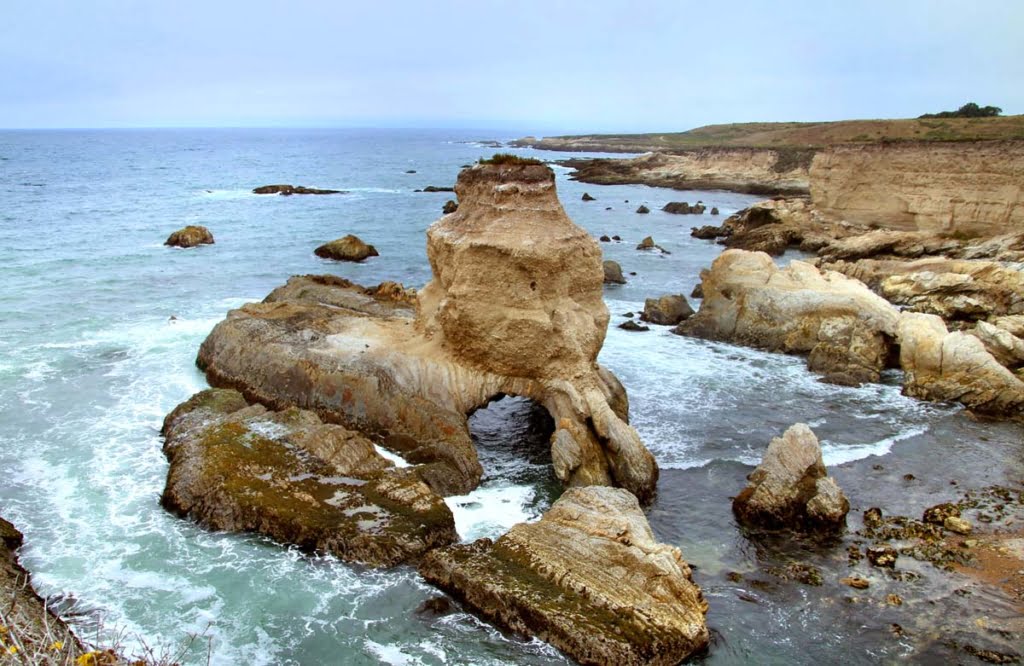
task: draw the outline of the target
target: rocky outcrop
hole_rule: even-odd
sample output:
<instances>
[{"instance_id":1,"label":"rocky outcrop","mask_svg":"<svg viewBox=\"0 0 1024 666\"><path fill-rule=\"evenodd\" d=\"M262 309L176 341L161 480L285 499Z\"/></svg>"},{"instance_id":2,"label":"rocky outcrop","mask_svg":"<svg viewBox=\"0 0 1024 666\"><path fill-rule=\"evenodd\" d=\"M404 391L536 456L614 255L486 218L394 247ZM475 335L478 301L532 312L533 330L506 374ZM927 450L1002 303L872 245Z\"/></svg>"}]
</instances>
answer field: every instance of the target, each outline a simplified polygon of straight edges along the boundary
<instances>
[{"instance_id":1,"label":"rocky outcrop","mask_svg":"<svg viewBox=\"0 0 1024 666\"><path fill-rule=\"evenodd\" d=\"M450 214L455 212L458 208L458 203L453 200L447 200L442 209L442 214Z\"/></svg>"},{"instance_id":2,"label":"rocky outcrop","mask_svg":"<svg viewBox=\"0 0 1024 666\"><path fill-rule=\"evenodd\" d=\"M647 214L651 211L650 210L647 206L643 205L640 205L636 210L637 215L638 214Z\"/></svg>"},{"instance_id":3,"label":"rocky outcrop","mask_svg":"<svg viewBox=\"0 0 1024 666\"><path fill-rule=\"evenodd\" d=\"M64 621L54 614L43 599L34 589L29 572L21 565L17 553L24 540L22 533L11 523L0 516L0 594L4 600L2 608L4 619L0 636L0 650L8 663L35 664L69 664L82 657L86 650Z\"/></svg>"},{"instance_id":4,"label":"rocky outcrop","mask_svg":"<svg viewBox=\"0 0 1024 666\"><path fill-rule=\"evenodd\" d=\"M699 312L673 330L679 334L743 344L781 352L809 354L810 368L844 384L878 380L880 371L886 366L899 315L896 309L861 283L834 272L821 272L810 264L794 260L786 269L779 269L767 254L728 249L713 262L711 268L701 272L703 298Z\"/></svg>"},{"instance_id":5,"label":"rocky outcrop","mask_svg":"<svg viewBox=\"0 0 1024 666\"><path fill-rule=\"evenodd\" d=\"M971 334L962 332L949 332L941 319L936 315L905 312L900 316L897 335L900 346L900 362L905 372L904 393L911 396L930 400L957 401L980 413L1020 418L1024 409L1024 381L1004 366L987 351L983 341Z\"/></svg>"},{"instance_id":6,"label":"rocky outcrop","mask_svg":"<svg viewBox=\"0 0 1024 666\"><path fill-rule=\"evenodd\" d=\"M604 284L625 284L626 280L623 275L621 266L616 262L612 260L603 260L603 266L604 278L603 280Z\"/></svg>"},{"instance_id":7,"label":"rocky outcrop","mask_svg":"<svg viewBox=\"0 0 1024 666\"><path fill-rule=\"evenodd\" d=\"M641 315L641 320L654 324L676 326L695 313L683 294L667 295L656 298L645 299L644 311Z\"/></svg>"},{"instance_id":8,"label":"rocky outcrop","mask_svg":"<svg viewBox=\"0 0 1024 666\"><path fill-rule=\"evenodd\" d=\"M174 410L163 423L164 450L171 464L161 502L166 509L191 518L210 529L234 532L257 532L308 551L327 552L349 562L388 566L417 558L428 549L457 541L453 517L446 504L410 469L399 469L378 453L370 440L339 425L325 424L312 412L295 408L271 412L261 405L249 405L237 390L211 389L197 394Z\"/></svg>"},{"instance_id":9,"label":"rocky outcrop","mask_svg":"<svg viewBox=\"0 0 1024 666\"><path fill-rule=\"evenodd\" d=\"M813 149L795 149L726 148L722 147L647 153L636 158L622 159L581 159L565 160L560 163L576 169L569 177L582 182L601 184L643 184L680 190L726 190L755 194L805 194L809 191L808 168L814 153Z\"/></svg>"},{"instance_id":10,"label":"rocky outcrop","mask_svg":"<svg viewBox=\"0 0 1024 666\"><path fill-rule=\"evenodd\" d=\"M657 542L634 496L620 489L589 487L569 489L538 522L519 524L493 543L489 539L432 551L423 560L418 570L427 580L460 599L483 617L509 630L545 640L582 664L673 665L706 649L710 638L705 622L707 605L698 586L692 582L691 570L676 547Z\"/></svg>"},{"instance_id":11,"label":"rocky outcrop","mask_svg":"<svg viewBox=\"0 0 1024 666\"><path fill-rule=\"evenodd\" d=\"M342 238L330 242L315 248L314 255L323 258L344 261L360 262L370 257L379 256L378 252L374 246L367 244L356 236L349 234Z\"/></svg>"},{"instance_id":12,"label":"rocky outcrop","mask_svg":"<svg viewBox=\"0 0 1024 666\"><path fill-rule=\"evenodd\" d=\"M588 193L584 192L581 198L582 201L595 201L596 199Z\"/></svg>"},{"instance_id":13,"label":"rocky outcrop","mask_svg":"<svg viewBox=\"0 0 1024 666\"><path fill-rule=\"evenodd\" d=\"M651 236L646 236L635 248L643 251L656 249L663 254L672 254L659 245L655 243Z\"/></svg>"},{"instance_id":14,"label":"rocky outcrop","mask_svg":"<svg viewBox=\"0 0 1024 666\"><path fill-rule=\"evenodd\" d=\"M205 226L190 225L171 233L163 245L175 247L188 248L204 244L214 244L214 239L212 234Z\"/></svg>"},{"instance_id":15,"label":"rocky outcrop","mask_svg":"<svg viewBox=\"0 0 1024 666\"><path fill-rule=\"evenodd\" d=\"M781 255L787 248L798 247L806 251L812 251L852 232L848 229L824 220L810 207L805 197L792 198L779 198L757 203L730 216L718 227L708 225L691 229L691 235L701 239L721 238L719 243L730 248L767 252L772 255Z\"/></svg>"},{"instance_id":16,"label":"rocky outcrop","mask_svg":"<svg viewBox=\"0 0 1024 666\"><path fill-rule=\"evenodd\" d=\"M854 262L840 261L822 264L826 268L838 271L862 281L888 300L916 312L935 314L947 320L976 320L1024 313L1024 272L1011 265L992 261L978 261L930 257L912 261L903 261L895 259L864 259Z\"/></svg>"},{"instance_id":17,"label":"rocky outcrop","mask_svg":"<svg viewBox=\"0 0 1024 666\"><path fill-rule=\"evenodd\" d=\"M891 229L989 236L1024 231L1024 141L908 142L833 146L817 153L810 168L810 188L814 205L826 215L858 224L874 224Z\"/></svg>"},{"instance_id":18,"label":"rocky outcrop","mask_svg":"<svg viewBox=\"0 0 1024 666\"><path fill-rule=\"evenodd\" d=\"M358 286L294 284L290 295L236 309L214 329L201 347L198 362L213 385L240 388L249 398L272 407L295 405L315 411L324 419L367 434L413 463L415 473L440 494L463 494L476 486L482 473L466 424L467 415L499 395L522 395L543 404L558 425L551 441L555 475L567 485L621 485L645 501L653 495L658 473L654 459L627 421L625 391L614 377L595 362L610 318L602 300L603 269L599 244L567 218L557 199L552 171L541 165L479 165L463 171L458 179L459 210L435 223L428 231L427 252L434 278L419 294L416 319L408 318L402 290L368 290Z\"/></svg>"},{"instance_id":19,"label":"rocky outcrop","mask_svg":"<svg viewBox=\"0 0 1024 666\"><path fill-rule=\"evenodd\" d=\"M253 194L275 194L283 196L288 196L300 194L322 195L331 194L343 194L346 192L339 190L323 189L311 188L303 186L296 186L288 184L277 184L262 186L253 189Z\"/></svg>"},{"instance_id":20,"label":"rocky outcrop","mask_svg":"<svg viewBox=\"0 0 1024 666\"><path fill-rule=\"evenodd\" d=\"M432 193L441 192L454 192L457 190L453 187L439 186L428 185L421 190L415 190L418 192Z\"/></svg>"},{"instance_id":21,"label":"rocky outcrop","mask_svg":"<svg viewBox=\"0 0 1024 666\"><path fill-rule=\"evenodd\" d=\"M772 439L759 466L748 476L749 484L733 501L733 510L739 520L747 525L771 528L819 528L834 529L844 525L849 503L839 487L826 472L819 443L811 429L806 424L794 424L780 437Z\"/></svg>"}]
</instances>

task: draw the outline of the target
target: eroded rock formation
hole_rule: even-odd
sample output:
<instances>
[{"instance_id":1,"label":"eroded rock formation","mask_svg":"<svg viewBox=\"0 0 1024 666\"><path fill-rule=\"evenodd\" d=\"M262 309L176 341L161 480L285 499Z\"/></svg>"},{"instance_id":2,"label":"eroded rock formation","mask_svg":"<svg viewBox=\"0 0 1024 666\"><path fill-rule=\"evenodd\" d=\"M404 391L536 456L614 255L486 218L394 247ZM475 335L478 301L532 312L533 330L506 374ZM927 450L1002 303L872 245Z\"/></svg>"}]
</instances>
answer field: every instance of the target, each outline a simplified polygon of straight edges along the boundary
<instances>
[{"instance_id":1,"label":"eroded rock formation","mask_svg":"<svg viewBox=\"0 0 1024 666\"><path fill-rule=\"evenodd\" d=\"M950 232L989 236L1024 231L1024 141L980 141L976 142L916 142L832 146L815 155L810 171L810 189L815 206L827 215L859 224L878 224L890 229Z\"/></svg>"},{"instance_id":2,"label":"eroded rock formation","mask_svg":"<svg viewBox=\"0 0 1024 666\"><path fill-rule=\"evenodd\" d=\"M833 479L827 475L818 439L807 425L799 423L790 427L783 435L772 439L759 466L748 476L749 484L734 500L733 509L737 517L746 524L771 528L789 527L798 528L837 528L843 525L849 509L849 502Z\"/></svg>"},{"instance_id":3,"label":"eroded rock formation","mask_svg":"<svg viewBox=\"0 0 1024 666\"><path fill-rule=\"evenodd\" d=\"M431 551L418 567L423 577L462 600L490 621L517 633L540 637L583 664L650 665L673 665L706 648L710 637L704 619L708 607L699 587L693 583L690 569L678 548L657 542L634 496L620 489L591 487L569 489L538 522L519 524L493 543L490 539Z\"/></svg>"},{"instance_id":4,"label":"eroded rock formation","mask_svg":"<svg viewBox=\"0 0 1024 666\"><path fill-rule=\"evenodd\" d=\"M260 404L249 405L239 392L228 389L208 389L178 406L165 420L162 432L170 467L161 503L170 511L194 519L210 529L237 532L256 532L310 551L331 553L346 561L388 566L419 557L425 550L457 541L453 517L447 505L410 469L400 469L379 454L370 440L339 425L324 424L314 413L296 408L272 412Z\"/></svg>"},{"instance_id":5,"label":"eroded rock formation","mask_svg":"<svg viewBox=\"0 0 1024 666\"><path fill-rule=\"evenodd\" d=\"M674 332L702 338L734 342L781 352L810 354L810 367L840 383L855 383L877 380L886 363L899 316L897 309L859 282L834 272L821 272L810 264L794 260L786 269L779 269L766 253L726 250L701 274L703 299L698 313L681 324Z\"/></svg>"},{"instance_id":6,"label":"eroded rock formation","mask_svg":"<svg viewBox=\"0 0 1024 666\"><path fill-rule=\"evenodd\" d=\"M316 248L313 253L318 257L342 261L360 262L370 257L379 256L378 252L374 246L366 243L356 236L349 234L342 238L327 243Z\"/></svg>"},{"instance_id":7,"label":"eroded rock formation","mask_svg":"<svg viewBox=\"0 0 1024 666\"><path fill-rule=\"evenodd\" d=\"M290 280L288 291L233 311L214 329L201 347L198 362L214 385L238 388L250 398L272 407L298 406L316 411L321 417L370 435L414 464L413 470L435 491L444 495L466 493L479 483L481 469L468 432L465 416L499 395L523 395L545 406L556 422L551 449L555 474L567 485L621 485L645 501L653 495L658 473L654 459L628 422L625 392L614 376L596 363L609 319L602 298L603 269L599 244L567 218L557 199L552 171L541 165L478 165L461 172L457 185L460 208L428 229L428 253L434 278L419 294L416 319L409 317L405 291L397 287L372 289L301 278Z\"/></svg>"}]
</instances>

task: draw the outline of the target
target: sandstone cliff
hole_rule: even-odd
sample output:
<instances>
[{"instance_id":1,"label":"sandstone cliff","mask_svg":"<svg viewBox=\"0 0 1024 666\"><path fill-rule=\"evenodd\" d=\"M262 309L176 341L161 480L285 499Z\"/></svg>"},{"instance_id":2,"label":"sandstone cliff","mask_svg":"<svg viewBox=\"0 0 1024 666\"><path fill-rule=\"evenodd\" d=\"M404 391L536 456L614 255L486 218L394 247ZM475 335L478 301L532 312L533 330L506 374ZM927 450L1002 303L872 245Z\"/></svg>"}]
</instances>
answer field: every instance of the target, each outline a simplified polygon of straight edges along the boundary
<instances>
[{"instance_id":1,"label":"sandstone cliff","mask_svg":"<svg viewBox=\"0 0 1024 666\"><path fill-rule=\"evenodd\" d=\"M856 223L878 225L887 228L988 236L1024 231L1024 141L994 141L990 142L902 143L832 146L815 155L810 171L810 187L813 203L824 214Z\"/></svg>"},{"instance_id":2,"label":"sandstone cliff","mask_svg":"<svg viewBox=\"0 0 1024 666\"><path fill-rule=\"evenodd\" d=\"M461 173L456 187L461 204L457 212L443 217L428 231L428 252L434 277L419 295L417 317L411 319L407 292L391 284L369 290L334 278L295 278L261 304L250 304L228 314L202 345L198 360L212 384L240 389L250 399L276 408L294 405L315 411L323 418L371 435L385 446L402 454L431 488L443 495L466 493L479 483L482 471L468 433L467 414L504 394L527 396L546 407L556 423L551 452L556 476L568 485L620 485L644 500L652 497L659 472L653 457L627 422L628 403L623 388L612 375L596 363L609 317L602 300L603 267L598 243L568 219L557 200L553 172L541 165L478 165Z\"/></svg>"},{"instance_id":3,"label":"sandstone cliff","mask_svg":"<svg viewBox=\"0 0 1024 666\"><path fill-rule=\"evenodd\" d=\"M651 153L629 159L566 160L562 163L576 169L571 178L583 182L601 184L644 184L681 190L727 190L757 194L806 194L808 190L808 168L814 151L797 149L725 148L703 148L672 153Z\"/></svg>"}]
</instances>

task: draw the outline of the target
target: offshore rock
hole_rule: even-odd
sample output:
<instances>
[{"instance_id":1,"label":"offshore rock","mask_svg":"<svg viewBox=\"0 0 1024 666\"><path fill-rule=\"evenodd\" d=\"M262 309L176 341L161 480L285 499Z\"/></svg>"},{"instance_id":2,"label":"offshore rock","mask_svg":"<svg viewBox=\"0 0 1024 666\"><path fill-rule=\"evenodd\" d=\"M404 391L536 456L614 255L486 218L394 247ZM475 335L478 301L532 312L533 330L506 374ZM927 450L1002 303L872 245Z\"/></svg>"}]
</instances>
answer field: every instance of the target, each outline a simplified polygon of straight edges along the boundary
<instances>
[{"instance_id":1,"label":"offshore rock","mask_svg":"<svg viewBox=\"0 0 1024 666\"><path fill-rule=\"evenodd\" d=\"M707 604L678 548L657 542L634 496L620 489L589 487L569 489L537 523L520 523L493 543L488 539L432 551L422 561L418 570L427 580L460 599L485 618L509 630L545 640L582 664L618 665L674 665L707 647L710 638L705 622Z\"/></svg>"},{"instance_id":2,"label":"offshore rock","mask_svg":"<svg viewBox=\"0 0 1024 666\"><path fill-rule=\"evenodd\" d=\"M458 203L453 200L447 200L442 209L442 214L450 214L455 212L458 208Z\"/></svg>"},{"instance_id":3,"label":"offshore rock","mask_svg":"<svg viewBox=\"0 0 1024 666\"><path fill-rule=\"evenodd\" d=\"M310 188L303 186L296 186L288 184L271 185L261 186L253 189L253 194L275 194L283 196L289 196L299 194L323 195L330 194L344 194L345 192L338 190Z\"/></svg>"},{"instance_id":4,"label":"offshore rock","mask_svg":"<svg viewBox=\"0 0 1024 666\"><path fill-rule=\"evenodd\" d=\"M644 311L641 315L641 320L654 324L675 326L694 314L693 310L682 293L673 295L665 295L658 298L651 298L645 299Z\"/></svg>"},{"instance_id":5,"label":"offshore rock","mask_svg":"<svg viewBox=\"0 0 1024 666\"><path fill-rule=\"evenodd\" d=\"M900 348L900 363L905 372L903 392L909 396L940 401L957 401L978 412L990 415L1021 418L1024 408L1024 382L989 353L982 341L969 333L948 331L942 320L936 315L905 312L899 318L898 337Z\"/></svg>"},{"instance_id":6,"label":"offshore rock","mask_svg":"<svg viewBox=\"0 0 1024 666\"><path fill-rule=\"evenodd\" d=\"M703 298L699 312L673 330L678 334L730 342L789 353L809 354L810 367L815 371L834 376L843 383L877 381L889 355L899 315L894 307L859 282L833 272L821 272L810 264L794 260L786 269L779 269L767 254L728 249L715 259L710 269L701 272Z\"/></svg>"},{"instance_id":7,"label":"offshore rock","mask_svg":"<svg viewBox=\"0 0 1024 666\"><path fill-rule=\"evenodd\" d=\"M208 389L181 404L166 418L162 431L170 467L161 503L171 512L189 517L211 530L261 533L283 543L292 543L305 550L330 553L346 561L387 567L419 557L425 550L457 541L453 517L445 502L408 469L399 469L379 454L370 440L339 425L324 424L314 413L294 408L274 412L260 405L249 405L238 391L226 389Z\"/></svg>"},{"instance_id":8,"label":"offshore rock","mask_svg":"<svg viewBox=\"0 0 1024 666\"><path fill-rule=\"evenodd\" d=\"M623 275L621 266L616 262L612 260L603 260L603 270L604 276L603 280L604 284L625 284L626 280Z\"/></svg>"},{"instance_id":9,"label":"offshore rock","mask_svg":"<svg viewBox=\"0 0 1024 666\"><path fill-rule=\"evenodd\" d=\"M849 502L833 479L827 476L819 443L811 429L806 424L794 424L780 437L772 439L761 463L748 477L750 483L733 501L733 510L740 521L749 525L772 528L788 527L833 529L844 525L849 508Z\"/></svg>"},{"instance_id":10,"label":"offshore rock","mask_svg":"<svg viewBox=\"0 0 1024 666\"><path fill-rule=\"evenodd\" d=\"M273 407L295 405L316 411L321 417L367 434L415 465L412 470L439 494L463 494L475 488L483 474L468 432L467 414L503 395L521 395L544 405L557 424L551 447L555 475L567 485L621 485L645 501L652 497L659 473L653 457L627 422L627 401L621 384L596 362L610 318L602 299L603 270L599 244L569 220L558 201L552 171L542 165L480 164L461 172L456 186L461 207L429 228L427 253L434 278L419 294L415 319L409 317L403 290L295 282L289 293L233 311L211 333L200 349L198 362L214 385L237 388L254 400Z\"/></svg>"},{"instance_id":11,"label":"offshore rock","mask_svg":"<svg viewBox=\"0 0 1024 666\"><path fill-rule=\"evenodd\" d=\"M313 254L322 258L344 261L360 262L369 257L379 256L378 252L375 247L364 242L356 236L349 234L342 238L327 243L316 248Z\"/></svg>"},{"instance_id":12,"label":"offshore rock","mask_svg":"<svg viewBox=\"0 0 1024 666\"><path fill-rule=\"evenodd\" d=\"M212 234L205 226L189 225L172 233L163 244L169 246L187 248L194 247L203 244L214 244L214 239Z\"/></svg>"}]
</instances>

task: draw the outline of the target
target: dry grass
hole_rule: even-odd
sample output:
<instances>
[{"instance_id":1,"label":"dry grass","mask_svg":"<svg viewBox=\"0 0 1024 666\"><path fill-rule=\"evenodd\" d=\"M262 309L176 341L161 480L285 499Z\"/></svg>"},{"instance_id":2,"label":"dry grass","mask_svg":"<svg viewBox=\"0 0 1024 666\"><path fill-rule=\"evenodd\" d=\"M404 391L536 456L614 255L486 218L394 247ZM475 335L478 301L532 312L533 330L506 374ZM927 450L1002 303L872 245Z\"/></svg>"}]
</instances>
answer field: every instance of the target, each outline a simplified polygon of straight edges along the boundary
<instances>
[{"instance_id":1,"label":"dry grass","mask_svg":"<svg viewBox=\"0 0 1024 666\"><path fill-rule=\"evenodd\" d=\"M836 144L899 141L957 141L1011 139L1024 139L1024 115L984 118L947 118L925 119L859 120L812 123L785 122L781 123L741 123L703 126L686 132L552 137L556 139L572 139L579 142L612 147L625 152L639 152L651 150L668 150L723 146L772 148L787 147L819 147Z\"/></svg>"}]
</instances>

